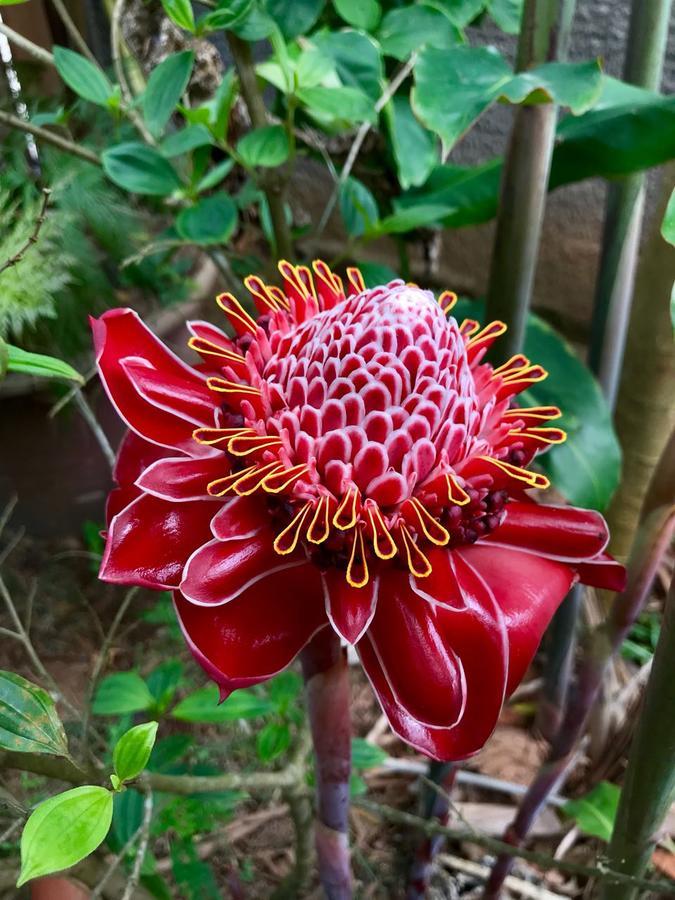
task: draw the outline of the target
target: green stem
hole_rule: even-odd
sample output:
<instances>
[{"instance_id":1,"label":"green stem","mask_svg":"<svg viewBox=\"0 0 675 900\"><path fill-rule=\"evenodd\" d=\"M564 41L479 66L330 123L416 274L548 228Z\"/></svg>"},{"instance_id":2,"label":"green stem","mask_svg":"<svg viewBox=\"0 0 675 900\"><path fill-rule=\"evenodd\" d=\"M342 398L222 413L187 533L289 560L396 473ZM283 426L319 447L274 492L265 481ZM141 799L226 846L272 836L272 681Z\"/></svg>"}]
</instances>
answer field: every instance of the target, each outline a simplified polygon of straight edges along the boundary
<instances>
[{"instance_id":1,"label":"green stem","mask_svg":"<svg viewBox=\"0 0 675 900\"><path fill-rule=\"evenodd\" d=\"M522 349L531 297L541 234L557 117L557 107L549 103L518 107L506 155L502 178L499 210L486 299L486 321L499 320L506 322L509 330L493 349L492 360L501 363ZM517 57L517 70L524 70L556 58L561 37L565 41L567 22L575 5L568 0L525 0Z\"/></svg>"},{"instance_id":2,"label":"green stem","mask_svg":"<svg viewBox=\"0 0 675 900\"><path fill-rule=\"evenodd\" d=\"M608 186L600 268L597 279L589 361L601 384L611 408L616 401L634 287L644 209L645 173L636 173ZM672 0L633 0L624 73L624 81L657 92L661 82Z\"/></svg>"},{"instance_id":3,"label":"green stem","mask_svg":"<svg viewBox=\"0 0 675 900\"><path fill-rule=\"evenodd\" d=\"M646 871L662 824L675 792L675 717L671 714L675 704L675 576L671 582L659 639L654 656L650 678L645 693L644 702L628 758L628 763L609 850L610 866L618 871L638 877ZM609 894L607 887L603 891L601 900L632 900L636 895L636 888L631 884L615 885Z\"/></svg>"},{"instance_id":4,"label":"green stem","mask_svg":"<svg viewBox=\"0 0 675 900\"><path fill-rule=\"evenodd\" d=\"M101 161L98 155L84 147L40 126L35 125L18 117L0 110L0 123L20 131L31 134L35 137L53 145L57 148L80 158L95 165L101 166Z\"/></svg>"}]
</instances>

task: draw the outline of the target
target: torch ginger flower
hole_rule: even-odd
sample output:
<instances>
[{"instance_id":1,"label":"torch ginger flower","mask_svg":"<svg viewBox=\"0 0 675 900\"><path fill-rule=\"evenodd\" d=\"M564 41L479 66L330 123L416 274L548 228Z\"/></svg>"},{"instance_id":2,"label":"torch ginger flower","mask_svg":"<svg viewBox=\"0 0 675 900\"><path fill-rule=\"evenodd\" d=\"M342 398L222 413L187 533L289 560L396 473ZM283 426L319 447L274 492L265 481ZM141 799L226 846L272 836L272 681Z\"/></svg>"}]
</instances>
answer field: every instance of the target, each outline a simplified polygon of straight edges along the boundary
<instances>
[{"instance_id":1,"label":"torch ginger flower","mask_svg":"<svg viewBox=\"0 0 675 900\"><path fill-rule=\"evenodd\" d=\"M259 314L255 317L229 293L217 298L233 336L204 321L190 322L190 346L202 359L192 367L182 362L149 332L131 309L114 309L92 323L102 384L130 430L120 449L115 474L118 485L109 498L107 543L100 576L106 581L173 590L178 618L192 653L224 695L269 678L287 666L318 631L331 628L355 648L394 731L410 744L436 759L460 759L479 750L493 731L503 703L522 679L554 611L575 581L619 590L625 573L604 551L609 536L603 518L595 511L537 504L526 492L547 487L547 478L526 468L536 454L565 439L564 432L548 423L561 415L556 407L518 408L513 398L547 374L520 354L496 369L482 360L488 348L506 329L499 321L485 327L448 317L456 297L447 291L439 297L399 280L368 290L358 270L348 269L349 288L321 261L309 268L281 262L282 290L252 275L245 280Z\"/></svg>"}]
</instances>

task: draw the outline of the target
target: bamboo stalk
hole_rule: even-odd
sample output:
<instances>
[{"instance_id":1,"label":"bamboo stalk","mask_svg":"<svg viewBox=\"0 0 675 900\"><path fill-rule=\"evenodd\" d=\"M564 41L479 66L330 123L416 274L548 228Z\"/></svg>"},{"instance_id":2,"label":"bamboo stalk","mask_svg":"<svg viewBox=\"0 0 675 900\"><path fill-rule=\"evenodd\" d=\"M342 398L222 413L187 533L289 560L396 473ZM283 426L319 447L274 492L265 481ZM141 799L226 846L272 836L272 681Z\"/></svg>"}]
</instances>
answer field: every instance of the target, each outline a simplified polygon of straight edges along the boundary
<instances>
[{"instance_id":1,"label":"bamboo stalk","mask_svg":"<svg viewBox=\"0 0 675 900\"><path fill-rule=\"evenodd\" d=\"M658 834L675 792L675 717L670 713L675 706L675 577L673 577L666 603L660 636L654 655L651 674L646 689L643 706L629 754L627 768L609 850L609 863L612 868L630 875L641 876L648 866ZM605 885L601 900L632 900L636 895L636 889L632 884L615 885L610 892Z\"/></svg>"},{"instance_id":2,"label":"bamboo stalk","mask_svg":"<svg viewBox=\"0 0 675 900\"><path fill-rule=\"evenodd\" d=\"M321 881L328 900L350 900L352 893L348 838L349 784L351 765L351 731L349 705L350 700L349 681L346 654L336 633L330 628L324 628L302 651L301 658L306 687L307 705L315 754L316 790L317 806L315 828L315 840Z\"/></svg>"}]
</instances>

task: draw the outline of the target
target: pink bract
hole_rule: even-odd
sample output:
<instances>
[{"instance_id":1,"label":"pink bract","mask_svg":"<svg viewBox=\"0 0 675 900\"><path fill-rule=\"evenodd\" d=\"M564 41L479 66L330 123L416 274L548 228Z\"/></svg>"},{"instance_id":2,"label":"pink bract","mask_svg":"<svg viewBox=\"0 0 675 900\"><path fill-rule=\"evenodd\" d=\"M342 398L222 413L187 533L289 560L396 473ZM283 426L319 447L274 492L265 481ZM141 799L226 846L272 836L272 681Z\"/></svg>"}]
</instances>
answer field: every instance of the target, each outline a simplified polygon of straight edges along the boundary
<instances>
[{"instance_id":1,"label":"pink bract","mask_svg":"<svg viewBox=\"0 0 675 900\"><path fill-rule=\"evenodd\" d=\"M92 323L102 384L130 430L120 449L115 475L118 486L109 497L107 543L100 576L106 581L173 590L177 613L190 650L223 693L267 679L286 667L315 634L330 627L355 648L393 729L412 746L437 759L460 759L479 750L493 731L504 700L521 681L555 609L575 581L613 589L623 587L624 569L604 552L609 533L598 512L536 503L528 492L549 486L546 477L527 468L537 453L565 439L565 433L548 423L561 415L556 407L518 408L513 398L547 373L519 354L497 369L482 360L490 344L506 330L502 323L457 322L449 315L456 298L447 291L439 297L398 280L368 291L357 269L348 269L349 288L321 261L309 268L280 263L283 289L246 278L258 314L249 313L230 293L217 298L230 326L230 337L209 322L188 322L199 363L186 365L149 332L132 310L116 308Z\"/></svg>"}]
</instances>

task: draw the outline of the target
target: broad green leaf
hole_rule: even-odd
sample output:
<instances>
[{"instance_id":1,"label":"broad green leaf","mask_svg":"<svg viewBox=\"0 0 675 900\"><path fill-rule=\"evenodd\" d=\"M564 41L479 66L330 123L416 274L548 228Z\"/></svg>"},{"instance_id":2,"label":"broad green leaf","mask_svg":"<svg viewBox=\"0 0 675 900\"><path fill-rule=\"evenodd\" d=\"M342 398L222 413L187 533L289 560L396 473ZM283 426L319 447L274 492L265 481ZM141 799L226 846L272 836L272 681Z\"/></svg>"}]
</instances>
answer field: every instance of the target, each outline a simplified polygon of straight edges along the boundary
<instances>
[{"instance_id":1,"label":"broad green leaf","mask_svg":"<svg viewBox=\"0 0 675 900\"><path fill-rule=\"evenodd\" d=\"M385 108L393 153L397 168L399 182L404 189L423 184L440 160L436 140L419 122L413 114L408 98L397 94Z\"/></svg>"},{"instance_id":2,"label":"broad green leaf","mask_svg":"<svg viewBox=\"0 0 675 900\"><path fill-rule=\"evenodd\" d=\"M307 107L307 111L320 121L331 123L348 125L363 122L375 123L377 118L372 99L358 89L350 87L329 87L317 86L298 90L297 95L300 101Z\"/></svg>"},{"instance_id":3,"label":"broad green leaf","mask_svg":"<svg viewBox=\"0 0 675 900\"><path fill-rule=\"evenodd\" d=\"M234 692L223 702L219 704L219 692L217 686L210 684L183 699L170 713L173 717L183 721L214 724L267 715L274 710L274 706L268 698L262 697L247 689L241 689Z\"/></svg>"},{"instance_id":4,"label":"broad green leaf","mask_svg":"<svg viewBox=\"0 0 675 900\"><path fill-rule=\"evenodd\" d=\"M245 166L252 168L257 167L273 167L281 165L288 158L289 152L288 138L285 129L279 125L270 125L253 130L242 137L237 145L237 152Z\"/></svg>"},{"instance_id":5,"label":"broad green leaf","mask_svg":"<svg viewBox=\"0 0 675 900\"><path fill-rule=\"evenodd\" d=\"M262 40L276 32L277 28L276 24L269 14L258 4L254 4L245 17L239 21L232 27L232 31L243 40L250 42L254 42Z\"/></svg>"},{"instance_id":6,"label":"broad green leaf","mask_svg":"<svg viewBox=\"0 0 675 900\"><path fill-rule=\"evenodd\" d=\"M83 786L64 792L41 803L30 816L24 828L21 839L21 870L17 886L21 886L29 880L62 870L74 865L94 851L104 840L110 827L113 809L112 793L104 788L95 786Z\"/></svg>"},{"instance_id":7,"label":"broad green leaf","mask_svg":"<svg viewBox=\"0 0 675 900\"><path fill-rule=\"evenodd\" d=\"M302 51L295 62L295 75L298 88L312 87L322 84L327 78L337 79L337 71L333 58L315 46L311 45L306 49Z\"/></svg>"},{"instance_id":8,"label":"broad green leaf","mask_svg":"<svg viewBox=\"0 0 675 900\"><path fill-rule=\"evenodd\" d=\"M440 136L446 150L450 149L478 118L500 95L513 77L510 67L498 51L491 47L475 47L459 46L445 50L428 47L421 51L414 69L415 85L412 92L411 101L416 114L425 125Z\"/></svg>"},{"instance_id":9,"label":"broad green leaf","mask_svg":"<svg viewBox=\"0 0 675 900\"><path fill-rule=\"evenodd\" d=\"M583 833L600 838L606 842L610 841L620 797L620 787L607 781L602 781L586 795L578 799L570 800L562 806L562 811L568 816L573 819Z\"/></svg>"},{"instance_id":10,"label":"broad green leaf","mask_svg":"<svg viewBox=\"0 0 675 900\"><path fill-rule=\"evenodd\" d=\"M127 731L118 741L113 751L113 767L120 782L130 781L136 778L146 767L154 745L158 726L158 722L148 722L136 726Z\"/></svg>"},{"instance_id":11,"label":"broad green leaf","mask_svg":"<svg viewBox=\"0 0 675 900\"><path fill-rule=\"evenodd\" d=\"M399 274L389 267L385 265L368 261L360 261L355 265L360 271L367 287L372 288L387 284L391 281L399 278Z\"/></svg>"},{"instance_id":12,"label":"broad green leaf","mask_svg":"<svg viewBox=\"0 0 675 900\"><path fill-rule=\"evenodd\" d=\"M675 190L673 190L669 199L661 228L661 233L664 239L669 243L675 245Z\"/></svg>"},{"instance_id":13,"label":"broad green leaf","mask_svg":"<svg viewBox=\"0 0 675 900\"><path fill-rule=\"evenodd\" d=\"M391 214L380 221L374 230L376 234L402 234L417 228L427 227L439 222L447 210L443 207L431 205L421 205L403 208Z\"/></svg>"},{"instance_id":14,"label":"broad green leaf","mask_svg":"<svg viewBox=\"0 0 675 900\"><path fill-rule=\"evenodd\" d=\"M0 0L0 6L5 6L18 5L22 3L28 2L28 0Z\"/></svg>"},{"instance_id":15,"label":"broad green leaf","mask_svg":"<svg viewBox=\"0 0 675 900\"><path fill-rule=\"evenodd\" d=\"M602 74L598 59L590 62L576 63L550 62L518 74L503 88L502 93L510 102L519 103L540 100L553 102L564 107L568 107L577 116L589 110L599 99L602 89Z\"/></svg>"},{"instance_id":16,"label":"broad green leaf","mask_svg":"<svg viewBox=\"0 0 675 900\"><path fill-rule=\"evenodd\" d=\"M198 201L194 206L181 211L176 220L176 229L178 233L184 240L203 245L220 244L226 243L234 232L237 222L237 207L233 200L226 194L221 192Z\"/></svg>"},{"instance_id":17,"label":"broad green leaf","mask_svg":"<svg viewBox=\"0 0 675 900\"><path fill-rule=\"evenodd\" d=\"M367 785L363 778L355 772L350 772L349 788L350 796L352 798L364 795L367 791Z\"/></svg>"},{"instance_id":18,"label":"broad green leaf","mask_svg":"<svg viewBox=\"0 0 675 900\"><path fill-rule=\"evenodd\" d=\"M171 158L190 152L198 147L207 145L213 143L213 139L207 127L203 124L193 124L171 134L164 138L159 147L159 149L163 156Z\"/></svg>"},{"instance_id":19,"label":"broad green leaf","mask_svg":"<svg viewBox=\"0 0 675 900\"><path fill-rule=\"evenodd\" d=\"M95 694L92 709L96 715L119 715L144 711L150 708L154 703L154 699L147 685L138 673L131 671L113 673L102 680Z\"/></svg>"},{"instance_id":20,"label":"broad green leaf","mask_svg":"<svg viewBox=\"0 0 675 900\"><path fill-rule=\"evenodd\" d=\"M264 762L269 762L275 759L288 750L291 742L291 736L289 727L285 723L269 722L263 728L257 735L256 746L258 757Z\"/></svg>"},{"instance_id":21,"label":"broad green leaf","mask_svg":"<svg viewBox=\"0 0 675 900\"><path fill-rule=\"evenodd\" d=\"M155 149L139 142L126 142L108 149L102 155L103 168L110 179L120 187L133 193L160 196L168 196L182 186L179 177L168 161Z\"/></svg>"},{"instance_id":22,"label":"broad green leaf","mask_svg":"<svg viewBox=\"0 0 675 900\"><path fill-rule=\"evenodd\" d=\"M221 0L214 11L209 13L199 21L199 30L231 30L237 25L241 23L250 12L254 4L254 0Z\"/></svg>"},{"instance_id":23,"label":"broad green leaf","mask_svg":"<svg viewBox=\"0 0 675 900\"><path fill-rule=\"evenodd\" d=\"M365 31L370 31L374 30L380 20L382 13L381 5L376 0L333 0L333 4L339 16L348 24Z\"/></svg>"},{"instance_id":24,"label":"broad green leaf","mask_svg":"<svg viewBox=\"0 0 675 900\"><path fill-rule=\"evenodd\" d=\"M192 33L195 33L195 23L194 14L190 0L161 0L164 11L171 21L179 27Z\"/></svg>"},{"instance_id":25,"label":"broad green leaf","mask_svg":"<svg viewBox=\"0 0 675 900\"><path fill-rule=\"evenodd\" d=\"M357 237L374 230L379 220L379 214L376 201L372 194L364 184L352 177L348 177L340 186L339 200L341 213L347 231L350 236Z\"/></svg>"},{"instance_id":26,"label":"broad green leaf","mask_svg":"<svg viewBox=\"0 0 675 900\"><path fill-rule=\"evenodd\" d=\"M107 842L113 845L110 849L120 849L136 834L142 823L143 816L144 798L141 792L132 787L128 787L127 789L114 795L113 800L113 814L111 831Z\"/></svg>"},{"instance_id":27,"label":"broad green leaf","mask_svg":"<svg viewBox=\"0 0 675 900\"><path fill-rule=\"evenodd\" d=\"M486 5L486 0L434 0L429 4L444 11L457 27L463 29L475 20L478 15L482 12Z\"/></svg>"},{"instance_id":28,"label":"broad green leaf","mask_svg":"<svg viewBox=\"0 0 675 900\"><path fill-rule=\"evenodd\" d=\"M0 670L0 748L14 752L41 753L64 756L68 755L67 739L53 701L46 691L15 673Z\"/></svg>"},{"instance_id":29,"label":"broad green leaf","mask_svg":"<svg viewBox=\"0 0 675 900\"><path fill-rule=\"evenodd\" d=\"M379 47L371 37L351 29L345 29L338 32L322 32L312 37L312 42L319 52L334 63L338 77L344 86L360 90L374 102L378 100L382 92L384 77L383 64Z\"/></svg>"},{"instance_id":30,"label":"broad green leaf","mask_svg":"<svg viewBox=\"0 0 675 900\"><path fill-rule=\"evenodd\" d=\"M299 695L302 689L302 679L296 672L288 670L281 673L271 680L266 686L271 700L279 708L284 708Z\"/></svg>"},{"instance_id":31,"label":"broad green leaf","mask_svg":"<svg viewBox=\"0 0 675 900\"><path fill-rule=\"evenodd\" d=\"M208 171L198 183L196 189L198 193L211 189L221 183L230 172L234 165L234 160L230 159L225 159Z\"/></svg>"},{"instance_id":32,"label":"broad green leaf","mask_svg":"<svg viewBox=\"0 0 675 900\"><path fill-rule=\"evenodd\" d=\"M352 764L355 769L362 770L375 767L380 765L388 758L388 754L378 746L365 740L364 738L352 738L351 748L352 754Z\"/></svg>"},{"instance_id":33,"label":"broad green leaf","mask_svg":"<svg viewBox=\"0 0 675 900\"><path fill-rule=\"evenodd\" d=\"M184 667L180 659L168 659L156 666L145 679L147 686L155 701L156 707L163 711L172 698L182 680Z\"/></svg>"},{"instance_id":34,"label":"broad green leaf","mask_svg":"<svg viewBox=\"0 0 675 900\"><path fill-rule=\"evenodd\" d=\"M319 18L325 4L325 0L265 0L264 6L271 19L278 24L284 37L289 40L309 31Z\"/></svg>"},{"instance_id":35,"label":"broad green leaf","mask_svg":"<svg viewBox=\"0 0 675 900\"><path fill-rule=\"evenodd\" d=\"M487 8L491 17L502 30L509 34L518 34L520 30L523 6L524 0L488 0Z\"/></svg>"},{"instance_id":36,"label":"broad green leaf","mask_svg":"<svg viewBox=\"0 0 675 900\"><path fill-rule=\"evenodd\" d=\"M151 771L161 772L170 770L173 765L182 759L194 742L193 736L186 734L173 734L157 741L154 746L147 768Z\"/></svg>"},{"instance_id":37,"label":"broad green leaf","mask_svg":"<svg viewBox=\"0 0 675 900\"><path fill-rule=\"evenodd\" d=\"M74 92L83 98L95 104L103 106L109 105L109 101L116 96L114 87L101 69L83 56L69 49L59 46L53 46L54 63L61 78Z\"/></svg>"},{"instance_id":38,"label":"broad green leaf","mask_svg":"<svg viewBox=\"0 0 675 900\"><path fill-rule=\"evenodd\" d=\"M426 46L442 49L454 46L462 42L461 32L443 12L425 5L416 5L391 10L384 16L377 35L383 53L401 61L407 60L411 53L419 50Z\"/></svg>"},{"instance_id":39,"label":"broad green leaf","mask_svg":"<svg viewBox=\"0 0 675 900\"><path fill-rule=\"evenodd\" d=\"M7 371L42 377L59 378L75 381L82 384L84 380L78 372L65 362L50 356L30 352L6 343L7 361Z\"/></svg>"},{"instance_id":40,"label":"broad green leaf","mask_svg":"<svg viewBox=\"0 0 675 900\"><path fill-rule=\"evenodd\" d=\"M142 100L144 118L151 133L156 137L160 136L181 98L188 84L194 60L194 52L189 50L170 55L152 70Z\"/></svg>"},{"instance_id":41,"label":"broad green leaf","mask_svg":"<svg viewBox=\"0 0 675 900\"><path fill-rule=\"evenodd\" d=\"M237 93L238 83L234 68L229 68L223 77L214 95L203 107L209 112L208 125L212 133L217 140L222 141L227 137L230 115Z\"/></svg>"}]
</instances>

